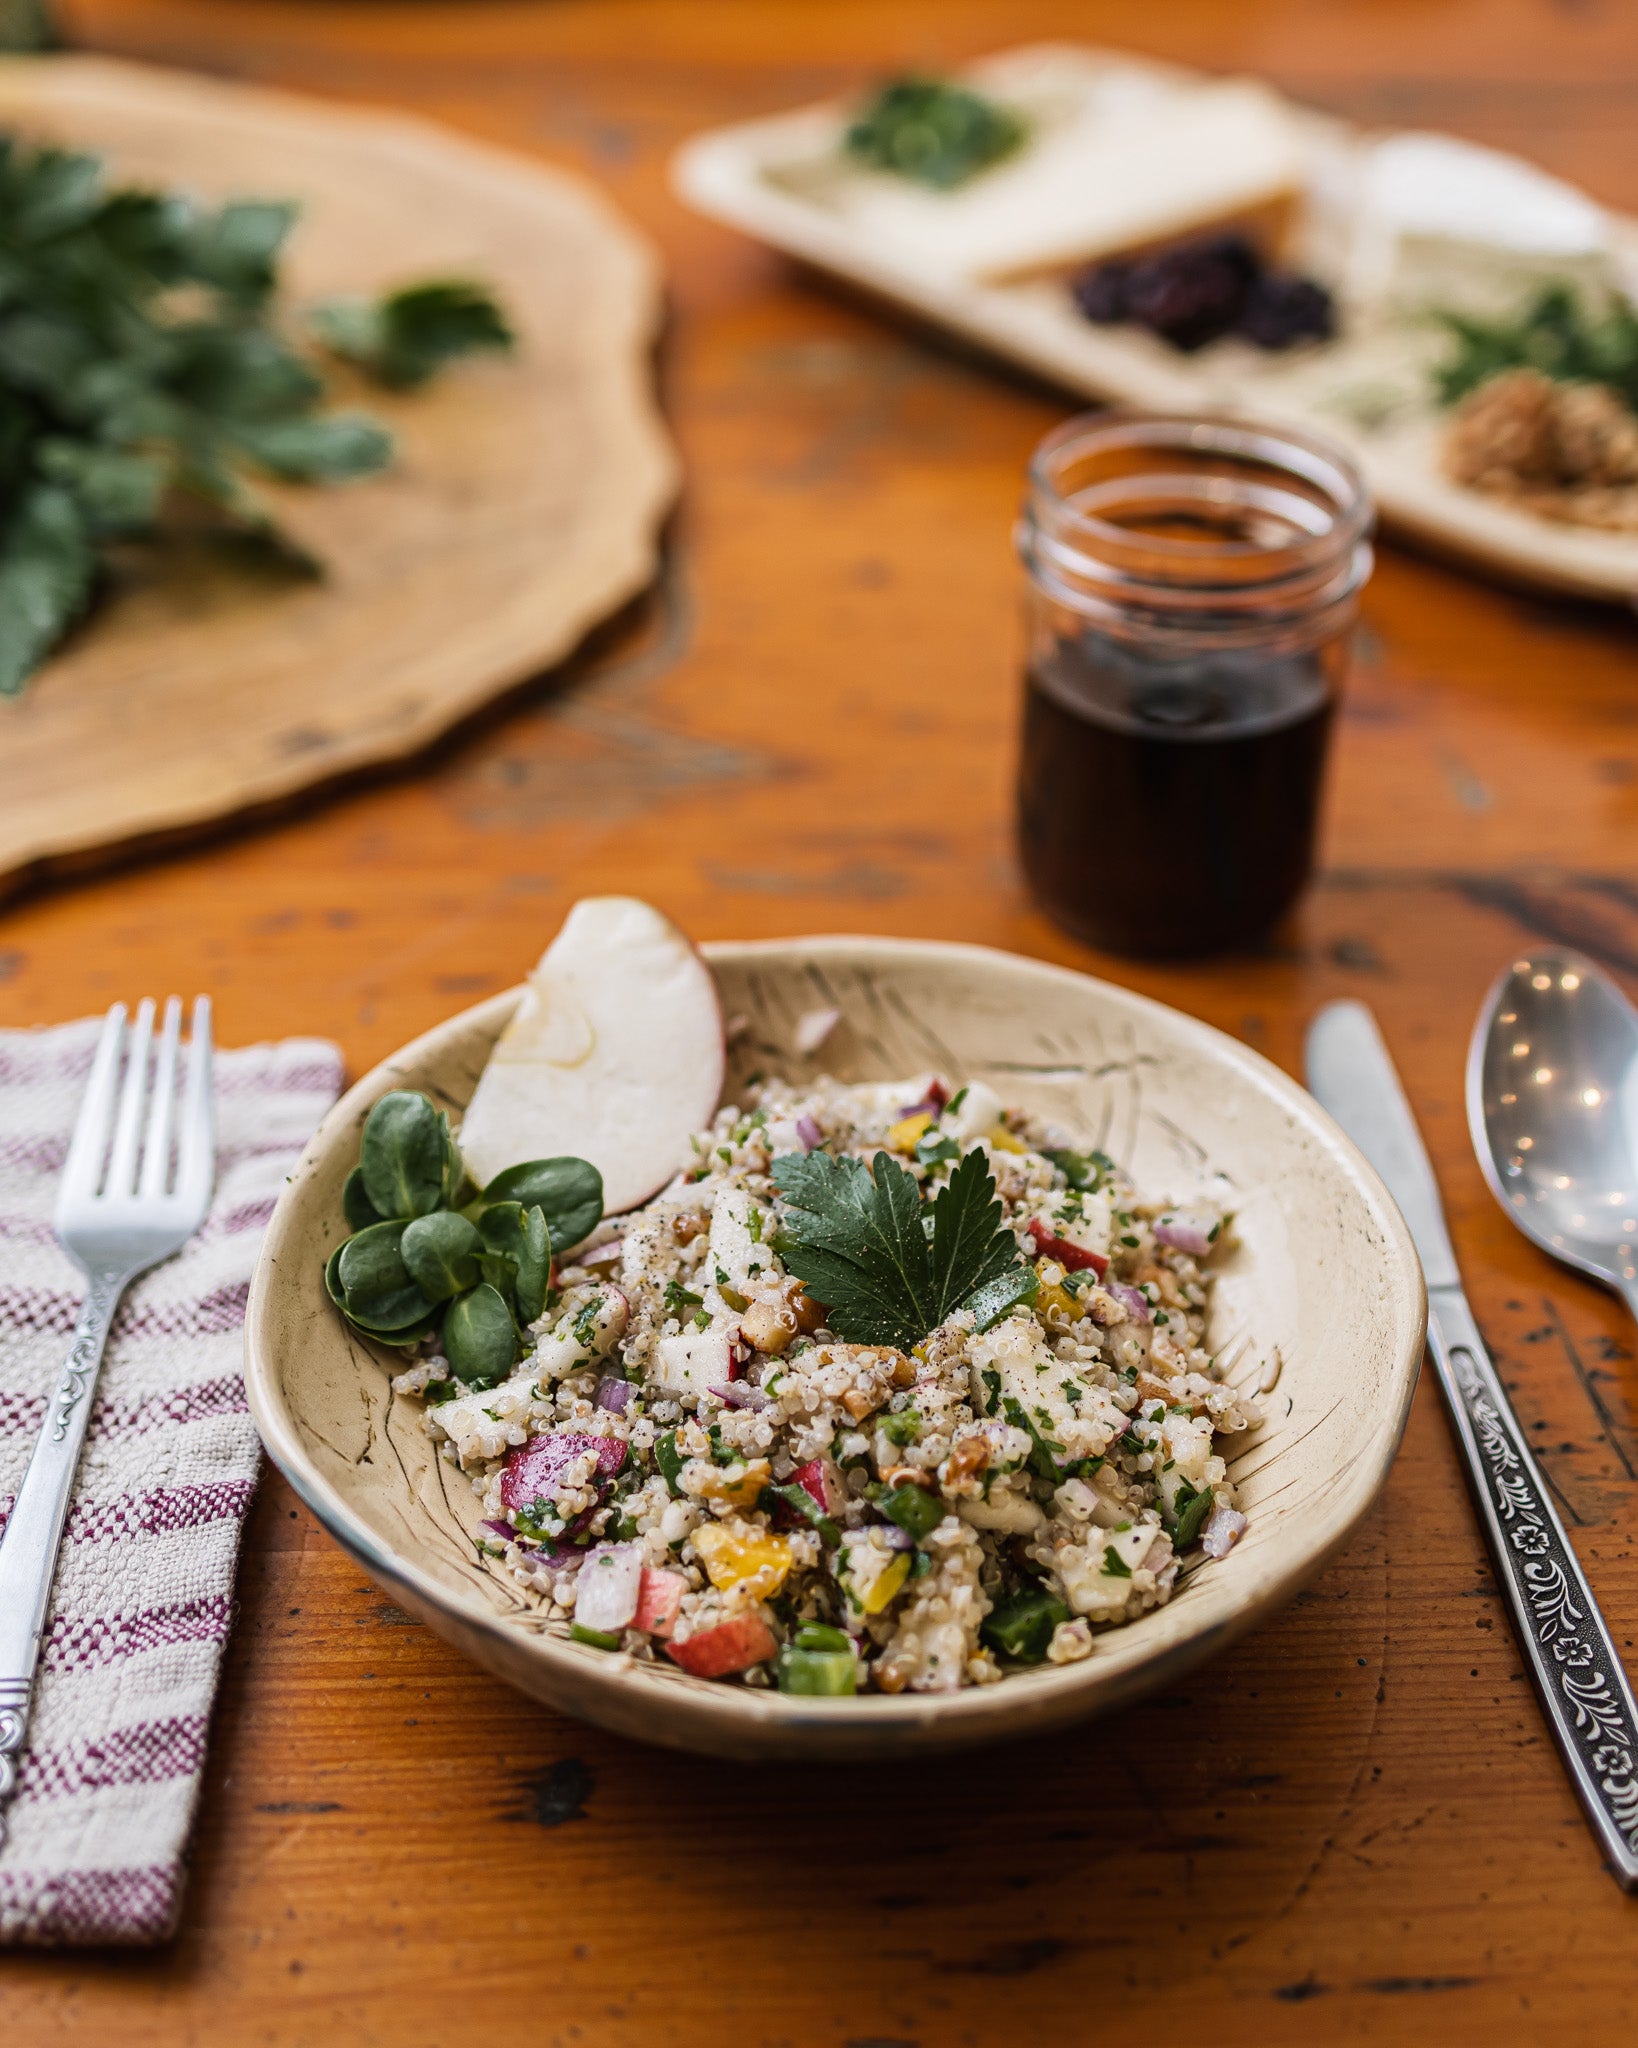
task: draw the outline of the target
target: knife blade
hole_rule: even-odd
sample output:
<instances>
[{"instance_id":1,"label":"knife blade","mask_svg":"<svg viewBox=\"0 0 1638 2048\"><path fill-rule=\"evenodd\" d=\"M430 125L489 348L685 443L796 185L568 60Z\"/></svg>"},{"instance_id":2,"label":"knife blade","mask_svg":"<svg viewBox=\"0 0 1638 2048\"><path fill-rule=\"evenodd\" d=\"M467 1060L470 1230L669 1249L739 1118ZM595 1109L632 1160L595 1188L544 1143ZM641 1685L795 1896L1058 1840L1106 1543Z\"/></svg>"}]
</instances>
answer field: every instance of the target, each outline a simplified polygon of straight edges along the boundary
<instances>
[{"instance_id":1,"label":"knife blade","mask_svg":"<svg viewBox=\"0 0 1638 2048\"><path fill-rule=\"evenodd\" d=\"M1611 1636L1569 1542L1515 1412L1495 1370L1464 1293L1433 1169L1387 1047L1366 1004L1344 1000L1325 1007L1314 1019L1307 1038L1306 1065L1309 1089L1371 1162L1400 1208L1421 1257L1429 1293L1428 1343L1501 1588L1549 1727L1611 1873L1624 1890L1638 1891L1638 1708Z\"/></svg>"}]
</instances>

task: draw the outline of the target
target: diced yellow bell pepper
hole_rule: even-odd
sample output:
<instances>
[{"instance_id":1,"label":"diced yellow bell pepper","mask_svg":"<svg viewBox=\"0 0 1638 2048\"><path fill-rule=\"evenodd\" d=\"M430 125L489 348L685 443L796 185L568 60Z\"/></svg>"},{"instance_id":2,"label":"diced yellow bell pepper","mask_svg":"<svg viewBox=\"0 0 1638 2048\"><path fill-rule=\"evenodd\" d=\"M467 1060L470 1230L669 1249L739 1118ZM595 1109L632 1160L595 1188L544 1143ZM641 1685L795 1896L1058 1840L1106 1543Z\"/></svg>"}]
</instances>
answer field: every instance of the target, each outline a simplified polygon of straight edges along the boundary
<instances>
[{"instance_id":1,"label":"diced yellow bell pepper","mask_svg":"<svg viewBox=\"0 0 1638 2048\"><path fill-rule=\"evenodd\" d=\"M993 1149L1011 1153L1025 1153L1028 1149L1027 1145L1011 1131L998 1124L987 1135L986 1142Z\"/></svg>"},{"instance_id":2,"label":"diced yellow bell pepper","mask_svg":"<svg viewBox=\"0 0 1638 2048\"><path fill-rule=\"evenodd\" d=\"M1061 1312L1068 1321L1075 1321L1085 1312L1082 1306L1068 1289L1061 1284L1062 1269L1053 1262L1038 1260L1034 1266L1041 1283L1032 1305L1037 1315L1045 1318L1049 1310ZM1049 1271L1057 1277L1049 1281L1045 1276Z\"/></svg>"},{"instance_id":3,"label":"diced yellow bell pepper","mask_svg":"<svg viewBox=\"0 0 1638 2048\"><path fill-rule=\"evenodd\" d=\"M885 1141L887 1148L906 1155L913 1154L917 1143L931 1126L933 1119L931 1112L921 1111L902 1118L888 1130Z\"/></svg>"},{"instance_id":4,"label":"diced yellow bell pepper","mask_svg":"<svg viewBox=\"0 0 1638 2048\"><path fill-rule=\"evenodd\" d=\"M713 1584L722 1591L742 1587L764 1600L779 1590L791 1568L794 1556L785 1537L751 1529L742 1524L707 1523L693 1531L692 1541Z\"/></svg>"},{"instance_id":5,"label":"diced yellow bell pepper","mask_svg":"<svg viewBox=\"0 0 1638 2048\"><path fill-rule=\"evenodd\" d=\"M773 1478L768 1459L753 1459L736 1466L707 1468L702 1475L698 1489L705 1498L719 1500L738 1507L752 1507Z\"/></svg>"},{"instance_id":6,"label":"diced yellow bell pepper","mask_svg":"<svg viewBox=\"0 0 1638 2048\"><path fill-rule=\"evenodd\" d=\"M911 1554L901 1551L891 1562L861 1599L862 1610L870 1616L883 1611L903 1587L911 1568Z\"/></svg>"}]
</instances>

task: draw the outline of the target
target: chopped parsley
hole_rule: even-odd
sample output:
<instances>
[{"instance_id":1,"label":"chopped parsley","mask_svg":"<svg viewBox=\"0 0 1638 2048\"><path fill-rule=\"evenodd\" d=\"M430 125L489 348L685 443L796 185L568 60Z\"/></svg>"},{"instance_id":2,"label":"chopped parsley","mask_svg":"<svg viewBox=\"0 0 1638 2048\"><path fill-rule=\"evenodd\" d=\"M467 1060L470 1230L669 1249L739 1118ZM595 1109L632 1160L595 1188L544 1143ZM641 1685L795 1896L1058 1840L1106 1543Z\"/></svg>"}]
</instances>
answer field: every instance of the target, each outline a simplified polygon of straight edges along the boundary
<instances>
[{"instance_id":1,"label":"chopped parsley","mask_svg":"<svg viewBox=\"0 0 1638 2048\"><path fill-rule=\"evenodd\" d=\"M1114 1546L1105 1546L1102 1575L1118 1578L1131 1579L1133 1575L1131 1569Z\"/></svg>"}]
</instances>

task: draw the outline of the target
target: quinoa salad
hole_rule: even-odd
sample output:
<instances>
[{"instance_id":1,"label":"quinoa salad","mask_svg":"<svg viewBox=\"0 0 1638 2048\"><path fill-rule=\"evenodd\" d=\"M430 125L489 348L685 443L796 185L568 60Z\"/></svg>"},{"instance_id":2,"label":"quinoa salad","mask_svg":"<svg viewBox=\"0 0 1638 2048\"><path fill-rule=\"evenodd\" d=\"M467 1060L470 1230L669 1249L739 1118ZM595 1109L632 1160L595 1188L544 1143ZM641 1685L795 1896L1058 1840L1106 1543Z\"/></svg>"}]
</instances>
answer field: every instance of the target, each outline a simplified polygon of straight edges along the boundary
<instances>
[{"instance_id":1,"label":"quinoa salad","mask_svg":"<svg viewBox=\"0 0 1638 2048\"><path fill-rule=\"evenodd\" d=\"M553 1266L544 1312L525 1326L532 1353L498 1385L467 1385L435 1348L394 1377L394 1391L424 1403L424 1425L481 1499L480 1553L528 1592L546 1621L607 1653L670 1660L695 1676L798 1694L946 1692L1092 1656L1097 1637L1168 1602L1185 1552L1223 1557L1244 1529L1220 1441L1260 1423L1255 1396L1227 1385L1205 1342L1215 1261L1232 1219L1197 1202L1178 1208L1145 1197L1103 1153L1003 1101L988 1086L925 1075L893 1085L760 1081L698 1134L672 1182L638 1210L601 1221Z\"/></svg>"}]
</instances>

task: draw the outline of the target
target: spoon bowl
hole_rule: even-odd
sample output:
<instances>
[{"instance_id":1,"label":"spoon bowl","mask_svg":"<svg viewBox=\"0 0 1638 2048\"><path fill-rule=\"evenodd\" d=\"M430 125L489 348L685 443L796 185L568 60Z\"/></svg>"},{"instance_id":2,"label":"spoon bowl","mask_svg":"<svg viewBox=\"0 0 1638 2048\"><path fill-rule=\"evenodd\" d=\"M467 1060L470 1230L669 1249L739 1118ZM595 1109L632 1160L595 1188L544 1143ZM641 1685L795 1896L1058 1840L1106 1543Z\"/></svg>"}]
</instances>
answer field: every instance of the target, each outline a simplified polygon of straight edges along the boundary
<instances>
[{"instance_id":1,"label":"spoon bowl","mask_svg":"<svg viewBox=\"0 0 1638 2048\"><path fill-rule=\"evenodd\" d=\"M1516 960L1496 981L1475 1025L1467 1071L1467 1105L1472 1140L1483 1172L1498 1201L1520 1230L1546 1252L1601 1281L1624 1297L1638 1316L1638 1012L1617 984L1592 961L1570 951L1546 950Z\"/></svg>"}]
</instances>

